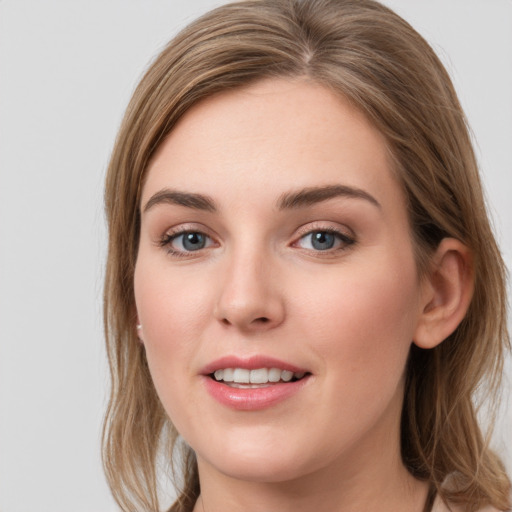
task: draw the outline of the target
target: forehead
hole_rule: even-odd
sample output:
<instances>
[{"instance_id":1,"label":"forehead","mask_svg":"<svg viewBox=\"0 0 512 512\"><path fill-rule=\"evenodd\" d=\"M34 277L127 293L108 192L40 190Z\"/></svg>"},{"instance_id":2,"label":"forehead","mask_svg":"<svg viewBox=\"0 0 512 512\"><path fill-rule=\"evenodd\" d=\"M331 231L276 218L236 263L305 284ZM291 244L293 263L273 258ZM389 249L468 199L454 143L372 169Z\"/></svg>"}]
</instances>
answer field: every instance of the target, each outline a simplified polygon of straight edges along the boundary
<instances>
[{"instance_id":1,"label":"forehead","mask_svg":"<svg viewBox=\"0 0 512 512\"><path fill-rule=\"evenodd\" d=\"M317 84L302 80L273 79L216 95L201 102L188 111L162 144L151 162L143 191L143 202L160 189L169 187L211 195L229 200L246 193L247 199L260 200L293 188L340 184L364 189L373 194L388 194L391 201L401 200L401 191L392 171L390 155L383 135L367 121L366 117L341 96Z\"/></svg>"}]
</instances>

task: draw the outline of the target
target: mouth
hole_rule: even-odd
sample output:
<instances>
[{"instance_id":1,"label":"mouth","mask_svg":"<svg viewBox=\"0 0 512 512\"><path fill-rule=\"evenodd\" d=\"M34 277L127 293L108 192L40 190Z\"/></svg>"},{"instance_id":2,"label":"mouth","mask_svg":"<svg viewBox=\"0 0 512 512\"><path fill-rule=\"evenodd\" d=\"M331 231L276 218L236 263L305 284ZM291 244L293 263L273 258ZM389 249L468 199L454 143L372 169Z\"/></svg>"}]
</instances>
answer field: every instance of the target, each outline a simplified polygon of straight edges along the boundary
<instances>
[{"instance_id":1,"label":"mouth","mask_svg":"<svg viewBox=\"0 0 512 512\"><path fill-rule=\"evenodd\" d=\"M277 384L295 382L303 379L309 375L309 372L299 371L294 372L290 370L273 367L267 368L263 367L254 369L238 368L224 368L218 369L208 375L210 378L217 382L222 383L232 388L247 389L263 388L276 385Z\"/></svg>"},{"instance_id":2,"label":"mouth","mask_svg":"<svg viewBox=\"0 0 512 512\"><path fill-rule=\"evenodd\" d=\"M234 410L243 411L257 411L272 408L296 396L301 396L302 390L308 388L312 380L313 374L305 368L275 358L260 354L248 357L226 356L211 362L204 367L200 373L206 389L210 396L222 405Z\"/></svg>"}]
</instances>

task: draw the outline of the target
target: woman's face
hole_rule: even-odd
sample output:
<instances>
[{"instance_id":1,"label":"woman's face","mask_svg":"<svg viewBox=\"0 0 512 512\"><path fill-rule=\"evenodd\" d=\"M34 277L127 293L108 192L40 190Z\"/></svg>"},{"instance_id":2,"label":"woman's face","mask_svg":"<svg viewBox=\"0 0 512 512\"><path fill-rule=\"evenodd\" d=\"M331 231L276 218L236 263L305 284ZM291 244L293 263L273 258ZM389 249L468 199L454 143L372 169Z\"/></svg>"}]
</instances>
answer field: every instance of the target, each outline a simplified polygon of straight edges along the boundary
<instances>
[{"instance_id":1,"label":"woman's face","mask_svg":"<svg viewBox=\"0 0 512 512\"><path fill-rule=\"evenodd\" d=\"M197 454L200 471L259 481L283 481L324 469L356 469L372 460L376 452L388 450L398 457L400 416L406 360L422 310L422 288L416 270L403 193L392 172L386 144L380 133L343 99L313 83L273 79L210 98L188 112L164 142L150 165L142 196L140 245L135 273L135 300L148 362L158 395L176 428Z\"/></svg>"}]
</instances>

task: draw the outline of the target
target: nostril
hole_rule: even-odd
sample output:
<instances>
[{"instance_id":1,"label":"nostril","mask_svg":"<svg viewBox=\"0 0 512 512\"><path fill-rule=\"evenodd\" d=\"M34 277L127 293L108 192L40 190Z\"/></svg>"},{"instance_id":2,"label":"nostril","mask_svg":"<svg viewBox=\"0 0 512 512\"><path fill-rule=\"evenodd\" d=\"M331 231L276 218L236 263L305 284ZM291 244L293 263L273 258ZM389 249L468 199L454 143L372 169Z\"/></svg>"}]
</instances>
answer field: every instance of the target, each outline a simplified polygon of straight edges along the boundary
<instances>
[{"instance_id":1,"label":"nostril","mask_svg":"<svg viewBox=\"0 0 512 512\"><path fill-rule=\"evenodd\" d=\"M223 318L218 318L221 324L226 327L235 327L243 329L267 329L273 325L273 321L272 317L264 316L260 316L251 318L249 314L245 317L238 318L235 316L231 317L227 316Z\"/></svg>"}]
</instances>

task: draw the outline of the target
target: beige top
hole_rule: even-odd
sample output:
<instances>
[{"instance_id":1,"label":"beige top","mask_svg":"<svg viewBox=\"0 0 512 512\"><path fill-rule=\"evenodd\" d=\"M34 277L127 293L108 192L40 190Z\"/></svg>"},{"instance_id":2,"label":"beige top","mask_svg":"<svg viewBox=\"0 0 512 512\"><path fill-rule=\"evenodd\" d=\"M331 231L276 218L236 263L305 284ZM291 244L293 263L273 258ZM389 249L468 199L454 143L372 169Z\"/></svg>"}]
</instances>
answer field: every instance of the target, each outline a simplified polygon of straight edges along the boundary
<instances>
[{"instance_id":1,"label":"beige top","mask_svg":"<svg viewBox=\"0 0 512 512\"><path fill-rule=\"evenodd\" d=\"M463 506L451 505L449 509L440 498L438 494L435 499L431 512L464 512ZM483 508L478 511L480 512L500 512L496 508L489 506Z\"/></svg>"}]
</instances>

